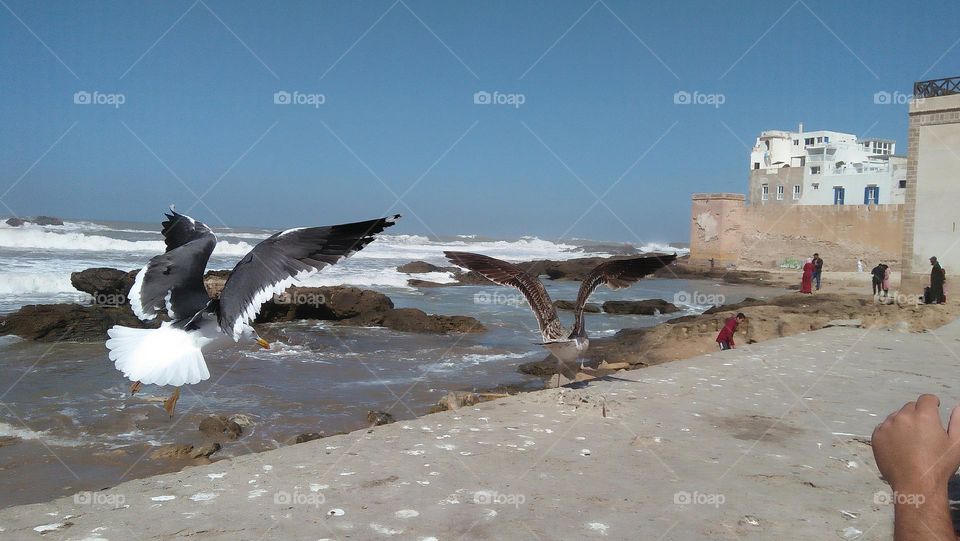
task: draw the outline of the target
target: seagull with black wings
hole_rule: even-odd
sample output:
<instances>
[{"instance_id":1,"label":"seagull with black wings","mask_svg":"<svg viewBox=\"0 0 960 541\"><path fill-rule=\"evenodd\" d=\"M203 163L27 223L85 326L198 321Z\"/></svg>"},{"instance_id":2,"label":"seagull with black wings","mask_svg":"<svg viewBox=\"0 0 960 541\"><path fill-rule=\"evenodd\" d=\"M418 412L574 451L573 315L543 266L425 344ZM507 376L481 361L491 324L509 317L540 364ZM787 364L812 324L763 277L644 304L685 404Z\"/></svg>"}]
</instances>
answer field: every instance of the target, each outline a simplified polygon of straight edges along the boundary
<instances>
[{"instance_id":1,"label":"seagull with black wings","mask_svg":"<svg viewBox=\"0 0 960 541\"><path fill-rule=\"evenodd\" d=\"M117 369L133 382L131 393L137 392L143 384L171 385L177 388L164 405L171 417L182 385L195 384L211 377L202 353L204 347L223 347L235 342L254 342L265 348L270 347L251 326L262 304L292 285L361 250L387 228L393 225L400 216L329 226L295 228L276 233L259 243L235 265L218 299L210 299L203 280L207 263L217 243L217 237L210 228L201 222L179 213L172 207L161 226L167 251L153 258L138 273L129 294L129 301L134 314L143 321L150 321L165 313L169 319L155 329L137 329L117 325L109 329L106 345Z\"/></svg>"},{"instance_id":2,"label":"seagull with black wings","mask_svg":"<svg viewBox=\"0 0 960 541\"><path fill-rule=\"evenodd\" d=\"M466 252L444 251L445 256L454 264L477 272L494 283L517 288L525 297L538 321L543 346L558 360L557 385L560 383L560 373L567 364L578 359L589 347L589 339L585 328L584 307L590 295L601 285L605 284L614 290L627 287L649 274L671 263L676 259L676 255L655 255L606 261L594 268L581 283L574 309L574 325L572 330L564 329L549 295L540 280L516 265L488 256Z\"/></svg>"}]
</instances>

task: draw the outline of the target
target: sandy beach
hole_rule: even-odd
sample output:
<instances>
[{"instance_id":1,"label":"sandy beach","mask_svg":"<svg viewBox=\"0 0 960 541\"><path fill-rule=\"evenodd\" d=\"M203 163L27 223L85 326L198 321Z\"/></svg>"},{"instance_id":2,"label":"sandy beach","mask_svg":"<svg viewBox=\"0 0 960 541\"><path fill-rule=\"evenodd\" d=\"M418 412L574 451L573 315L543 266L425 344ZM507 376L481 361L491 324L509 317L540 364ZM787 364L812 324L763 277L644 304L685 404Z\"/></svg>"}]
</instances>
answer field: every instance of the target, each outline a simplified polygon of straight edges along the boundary
<instances>
[{"instance_id":1,"label":"sandy beach","mask_svg":"<svg viewBox=\"0 0 960 541\"><path fill-rule=\"evenodd\" d=\"M887 490L874 465L869 440L873 427L893 409L922 392L938 392L947 405L960 399L952 390L952 376L959 366L960 322L930 332L910 333L876 329L832 328L629 372L582 386L533 392L479 405L121 484L106 490L0 511L0 530L12 538L87 539L133 538L274 539L303 538L330 539L595 539L890 539L892 519Z\"/></svg>"}]
</instances>

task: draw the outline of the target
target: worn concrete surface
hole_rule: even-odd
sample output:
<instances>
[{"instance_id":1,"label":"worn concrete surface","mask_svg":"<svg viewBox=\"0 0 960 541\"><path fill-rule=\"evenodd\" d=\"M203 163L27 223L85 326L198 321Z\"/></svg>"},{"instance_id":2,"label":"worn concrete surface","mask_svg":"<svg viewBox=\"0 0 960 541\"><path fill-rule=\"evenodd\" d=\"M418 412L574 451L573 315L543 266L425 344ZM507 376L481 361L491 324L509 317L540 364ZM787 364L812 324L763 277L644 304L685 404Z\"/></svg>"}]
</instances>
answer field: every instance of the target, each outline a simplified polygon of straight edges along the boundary
<instances>
[{"instance_id":1,"label":"worn concrete surface","mask_svg":"<svg viewBox=\"0 0 960 541\"><path fill-rule=\"evenodd\" d=\"M0 537L12 539L596 539L891 539L892 507L886 503L888 487L878 477L868 440L873 429L888 413L922 392L936 392L946 404L960 401L954 382L960 369L960 322L931 333L909 334L883 330L832 328L630 372L577 389L548 390L303 444L123 484L108 490L0 511Z\"/></svg>"}]
</instances>

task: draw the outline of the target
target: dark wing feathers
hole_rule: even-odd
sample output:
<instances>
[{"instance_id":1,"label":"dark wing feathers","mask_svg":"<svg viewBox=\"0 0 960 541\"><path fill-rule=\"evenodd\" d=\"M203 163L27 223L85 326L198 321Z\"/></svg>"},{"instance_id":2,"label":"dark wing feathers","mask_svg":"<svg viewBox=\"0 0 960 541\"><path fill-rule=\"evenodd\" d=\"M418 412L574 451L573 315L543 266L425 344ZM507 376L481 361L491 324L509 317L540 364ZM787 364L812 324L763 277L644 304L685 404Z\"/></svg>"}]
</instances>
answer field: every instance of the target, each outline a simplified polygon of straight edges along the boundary
<instances>
[{"instance_id":1,"label":"dark wing feathers","mask_svg":"<svg viewBox=\"0 0 960 541\"><path fill-rule=\"evenodd\" d=\"M171 214L166 214L167 220L162 223L162 231L167 249L165 253L154 257L138 274L129 294L131 308L140 319L147 320L154 319L158 313L166 312L170 318L176 320L190 317L204 308L209 299L203 280L205 268L217 242L216 236L206 225L176 211L171 207Z\"/></svg>"},{"instance_id":2,"label":"dark wing feathers","mask_svg":"<svg viewBox=\"0 0 960 541\"><path fill-rule=\"evenodd\" d=\"M237 341L244 325L254 320L262 304L294 283L361 250L385 229L393 225L400 215L392 217L340 225L292 229L275 234L256 245L234 268L223 288L219 302L218 319L221 330Z\"/></svg>"},{"instance_id":3,"label":"dark wing feathers","mask_svg":"<svg viewBox=\"0 0 960 541\"><path fill-rule=\"evenodd\" d=\"M169 214L165 213L166 219L162 224L162 232L168 252L195 240L213 235L212 230L202 222L197 221L190 217L179 213L171 205Z\"/></svg>"},{"instance_id":4,"label":"dark wing feathers","mask_svg":"<svg viewBox=\"0 0 960 541\"><path fill-rule=\"evenodd\" d=\"M628 287L645 276L673 262L676 258L676 254L670 255L657 255L607 261L594 268L581 283L575 306L575 319L574 328L571 336L584 335L583 309L590 295L602 284L606 284L612 289L618 289Z\"/></svg>"},{"instance_id":5,"label":"dark wing feathers","mask_svg":"<svg viewBox=\"0 0 960 541\"><path fill-rule=\"evenodd\" d=\"M524 295L537 319L544 342L566 338L566 333L562 326L548 293L538 278L531 275L519 267L507 262L487 256L467 252L445 251L444 255L454 264L477 272L489 280L495 283L516 288Z\"/></svg>"}]
</instances>

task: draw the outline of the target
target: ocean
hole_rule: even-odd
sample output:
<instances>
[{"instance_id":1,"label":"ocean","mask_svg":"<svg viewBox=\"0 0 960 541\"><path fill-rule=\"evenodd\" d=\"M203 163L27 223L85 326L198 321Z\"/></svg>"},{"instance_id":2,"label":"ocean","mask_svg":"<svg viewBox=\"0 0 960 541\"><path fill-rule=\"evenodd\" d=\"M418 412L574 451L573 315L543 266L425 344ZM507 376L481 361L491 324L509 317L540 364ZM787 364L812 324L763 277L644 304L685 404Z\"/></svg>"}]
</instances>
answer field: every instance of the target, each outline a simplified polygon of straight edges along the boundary
<instances>
[{"instance_id":1,"label":"ocean","mask_svg":"<svg viewBox=\"0 0 960 541\"><path fill-rule=\"evenodd\" d=\"M148 457L160 445L201 442L198 423L208 415L242 416L250 422L241 438L224 446L214 460L274 448L303 432L336 433L365 427L368 410L384 410L403 420L422 415L450 390L486 389L503 384L531 390L543 387L542 380L517 372L518 364L545 358L534 318L513 289L485 286L466 286L420 289L407 286L408 278L445 282L454 281L447 272L412 275L397 272L396 267L417 259L447 266L442 250L473 251L508 260L557 259L602 255L603 243L585 240L551 241L537 238L493 239L468 234L431 240L417 235L385 234L355 256L303 282L305 286L349 284L386 293L398 307L416 307L429 313L476 316L488 329L487 333L462 335L407 334L380 328L350 327L310 321L266 325L261 333L271 341L272 349L238 348L206 354L212 379L184 388L174 419L169 419L160 404L172 389L149 386L131 398L128 383L112 366L103 343L38 343L0 336L0 470L7 472L4 492L0 490L0 507L45 500L83 490L97 490L129 479L179 469L183 464ZM165 248L157 224L68 220L63 226L0 226L0 314L14 311L23 305L46 303L90 303L91 297L72 288L69 273L92 267L139 268ZM611 336L622 328L652 326L676 316L700 313L718 298L730 303L761 294L757 288L677 279L652 279L618 292L600 288L590 300L662 298L677 303L684 311L666 316L588 314L587 325L592 337ZM215 229L220 241L207 269L228 269L270 231L251 229ZM575 299L579 283L545 281L552 299ZM664 244L650 243L638 250L685 253ZM561 312L568 323L572 314Z\"/></svg>"}]
</instances>

